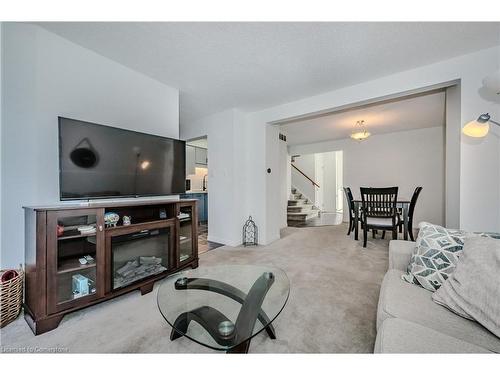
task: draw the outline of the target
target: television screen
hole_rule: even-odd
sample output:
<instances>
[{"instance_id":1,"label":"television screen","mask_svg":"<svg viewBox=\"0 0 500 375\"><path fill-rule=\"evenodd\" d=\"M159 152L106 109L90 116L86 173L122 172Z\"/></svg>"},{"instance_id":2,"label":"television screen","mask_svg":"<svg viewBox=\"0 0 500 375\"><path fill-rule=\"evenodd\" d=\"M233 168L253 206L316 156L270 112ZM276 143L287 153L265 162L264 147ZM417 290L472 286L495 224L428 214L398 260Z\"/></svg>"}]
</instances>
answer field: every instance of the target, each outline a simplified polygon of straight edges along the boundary
<instances>
[{"instance_id":1,"label":"television screen","mask_svg":"<svg viewBox=\"0 0 500 375\"><path fill-rule=\"evenodd\" d=\"M176 194L185 192L185 142L178 140L71 119L59 117L59 152L60 174L60 196L61 200L119 197L134 197Z\"/></svg>"}]
</instances>

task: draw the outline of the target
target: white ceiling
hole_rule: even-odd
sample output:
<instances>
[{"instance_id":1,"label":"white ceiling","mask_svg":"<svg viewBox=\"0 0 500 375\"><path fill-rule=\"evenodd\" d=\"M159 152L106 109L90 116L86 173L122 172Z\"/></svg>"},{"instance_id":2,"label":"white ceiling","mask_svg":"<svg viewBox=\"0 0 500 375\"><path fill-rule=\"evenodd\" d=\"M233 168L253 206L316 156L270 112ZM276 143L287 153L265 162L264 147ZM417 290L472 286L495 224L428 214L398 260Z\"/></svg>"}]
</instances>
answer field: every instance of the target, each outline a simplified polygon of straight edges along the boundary
<instances>
[{"instance_id":1,"label":"white ceiling","mask_svg":"<svg viewBox=\"0 0 500 375\"><path fill-rule=\"evenodd\" d=\"M474 51L500 44L500 23L308 23L304 22L286 23L130 23L108 22L60 23L50 22L39 25L68 39L180 90L181 123L230 108L253 111L295 100Z\"/></svg>"},{"instance_id":2,"label":"white ceiling","mask_svg":"<svg viewBox=\"0 0 500 375\"><path fill-rule=\"evenodd\" d=\"M293 122L280 126L287 136L288 145L306 144L324 141L349 138L355 125L358 120L364 120L367 129L372 135L430 127L443 126L445 122L445 91L440 91L413 97L403 98L398 100L335 113L311 119Z\"/></svg>"}]
</instances>

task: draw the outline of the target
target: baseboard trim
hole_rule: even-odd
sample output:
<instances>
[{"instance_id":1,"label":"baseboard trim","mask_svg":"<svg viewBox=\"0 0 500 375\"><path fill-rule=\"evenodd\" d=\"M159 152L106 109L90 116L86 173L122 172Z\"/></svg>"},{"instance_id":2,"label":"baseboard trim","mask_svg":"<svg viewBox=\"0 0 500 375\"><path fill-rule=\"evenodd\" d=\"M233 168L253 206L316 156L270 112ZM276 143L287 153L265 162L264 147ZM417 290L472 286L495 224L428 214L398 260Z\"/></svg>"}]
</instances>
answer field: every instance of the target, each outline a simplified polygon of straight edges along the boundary
<instances>
[{"instance_id":1,"label":"baseboard trim","mask_svg":"<svg viewBox=\"0 0 500 375\"><path fill-rule=\"evenodd\" d=\"M233 241L222 238L216 236L208 235L207 238L208 241L223 244L227 246L235 247L241 245L241 242L237 241Z\"/></svg>"},{"instance_id":2,"label":"baseboard trim","mask_svg":"<svg viewBox=\"0 0 500 375\"><path fill-rule=\"evenodd\" d=\"M266 242L262 244L260 245L265 245L265 246L270 244L281 239L282 238L278 235L277 237L271 238L271 239L266 241Z\"/></svg>"}]
</instances>

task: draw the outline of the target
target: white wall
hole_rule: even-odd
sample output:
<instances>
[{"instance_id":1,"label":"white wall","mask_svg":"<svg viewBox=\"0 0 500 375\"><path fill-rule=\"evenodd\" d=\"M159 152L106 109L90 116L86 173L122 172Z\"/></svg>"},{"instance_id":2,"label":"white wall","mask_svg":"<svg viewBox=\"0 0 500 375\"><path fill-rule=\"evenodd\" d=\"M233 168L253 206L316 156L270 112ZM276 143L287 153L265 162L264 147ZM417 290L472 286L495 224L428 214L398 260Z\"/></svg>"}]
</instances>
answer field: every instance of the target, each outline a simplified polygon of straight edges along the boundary
<instances>
[{"instance_id":1,"label":"white wall","mask_svg":"<svg viewBox=\"0 0 500 375\"><path fill-rule=\"evenodd\" d=\"M63 116L175 138L179 137L178 114L179 103L178 91L66 40L37 26L17 23L4 23L2 52L3 58L2 83L3 101L2 154L2 233L9 236L2 236L2 267L13 267L24 260L24 224L22 206L55 203L59 201L58 172L58 143L57 116Z\"/></svg>"},{"instance_id":2,"label":"white wall","mask_svg":"<svg viewBox=\"0 0 500 375\"><path fill-rule=\"evenodd\" d=\"M324 210L324 197L323 193L324 181L324 153L318 153L314 155L315 169L315 175L314 179L315 183L321 187L319 188L315 187L314 205L321 210Z\"/></svg>"},{"instance_id":3,"label":"white wall","mask_svg":"<svg viewBox=\"0 0 500 375\"><path fill-rule=\"evenodd\" d=\"M383 186L399 186L399 197L410 198L416 186L423 186L415 212L414 221L415 227L421 219L438 224L444 224L444 131L444 127L435 127L404 132L398 132L381 135L375 135L363 142L358 142L348 139L310 144L290 147L290 152L294 154L335 151L343 150L344 186L350 186L355 197L360 197L359 188L370 186L378 187ZM348 219L348 213L344 211L344 220Z\"/></svg>"},{"instance_id":4,"label":"white wall","mask_svg":"<svg viewBox=\"0 0 500 375\"><path fill-rule=\"evenodd\" d=\"M181 127L181 138L185 139L196 138L202 136L207 136L208 144L208 158L209 162L208 175L209 184L208 193L208 219L209 225L208 240L233 246L241 244L241 229L246 219L242 216L245 197L244 187L245 181L245 173L240 169L244 167L246 155L245 149L238 146L243 140L243 126L238 126L239 114L237 110L228 110L211 115L189 124L190 126Z\"/></svg>"},{"instance_id":5,"label":"white wall","mask_svg":"<svg viewBox=\"0 0 500 375\"><path fill-rule=\"evenodd\" d=\"M285 165L285 168L280 168L280 179L279 183L281 188L281 192L280 199L283 206L287 206L287 204L291 191L291 158L288 153L286 142L280 140L279 145L280 160L279 163L281 165ZM284 228L287 227L287 214L286 210L280 212L281 216L281 221L280 228Z\"/></svg>"},{"instance_id":6,"label":"white wall","mask_svg":"<svg viewBox=\"0 0 500 375\"><path fill-rule=\"evenodd\" d=\"M323 211L328 212L335 212L337 208L336 207L336 188L337 184L336 177L336 152L329 152L325 153L322 153L323 165L322 167L323 171L323 183L319 186L322 193L323 203Z\"/></svg>"},{"instance_id":7,"label":"white wall","mask_svg":"<svg viewBox=\"0 0 500 375\"><path fill-rule=\"evenodd\" d=\"M445 145L444 143L446 164L445 177L445 225L449 228L458 228L460 225L460 171L461 129L461 112L460 107L461 103L460 96L460 83L446 89L446 114Z\"/></svg>"},{"instance_id":8,"label":"white wall","mask_svg":"<svg viewBox=\"0 0 500 375\"><path fill-rule=\"evenodd\" d=\"M292 168L292 186L296 187L304 196L314 203L316 200L316 193L314 185L294 168ZM310 178L316 182L317 177L316 172L316 163L314 154L300 154L300 157L296 157L293 164L298 168Z\"/></svg>"}]
</instances>

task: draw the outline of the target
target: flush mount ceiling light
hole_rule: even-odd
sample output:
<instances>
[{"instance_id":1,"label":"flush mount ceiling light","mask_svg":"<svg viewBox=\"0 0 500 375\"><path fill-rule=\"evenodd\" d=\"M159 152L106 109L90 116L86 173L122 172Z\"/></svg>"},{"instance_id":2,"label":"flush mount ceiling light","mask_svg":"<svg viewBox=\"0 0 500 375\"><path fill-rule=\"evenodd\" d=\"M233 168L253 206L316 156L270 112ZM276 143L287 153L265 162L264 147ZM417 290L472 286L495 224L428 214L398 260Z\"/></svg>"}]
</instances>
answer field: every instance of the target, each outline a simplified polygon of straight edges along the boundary
<instances>
[{"instance_id":1,"label":"flush mount ceiling light","mask_svg":"<svg viewBox=\"0 0 500 375\"><path fill-rule=\"evenodd\" d=\"M500 126L500 123L492 120L489 114L485 113L480 115L477 119L469 122L463 127L462 131L465 135L476 138L480 138L484 137L488 134L489 130L489 122Z\"/></svg>"},{"instance_id":2,"label":"flush mount ceiling light","mask_svg":"<svg viewBox=\"0 0 500 375\"><path fill-rule=\"evenodd\" d=\"M356 122L356 125L350 137L355 140L360 141L362 141L366 139L371 135L367 130L364 123L364 119Z\"/></svg>"}]
</instances>

